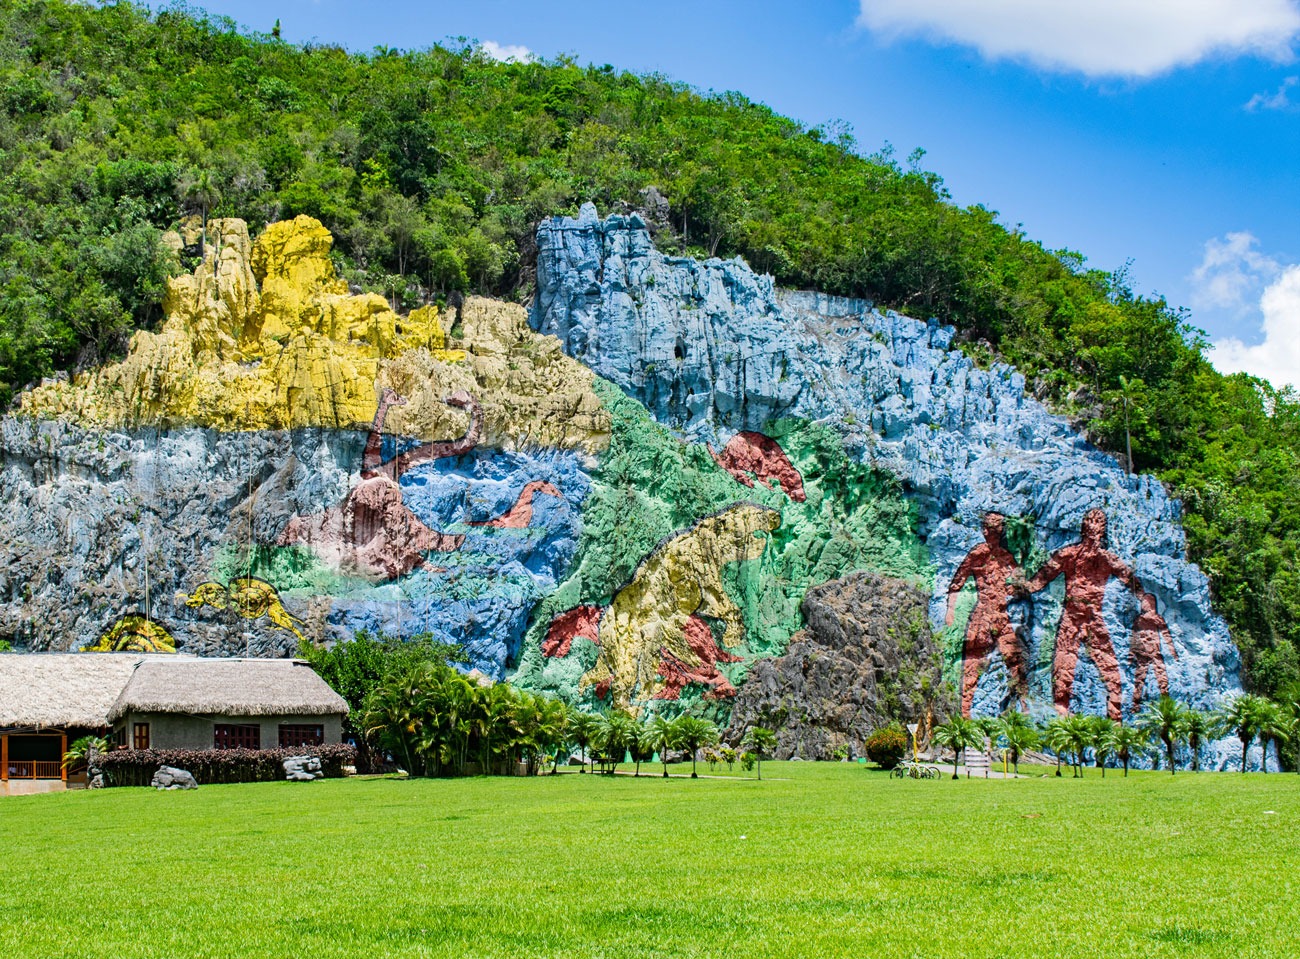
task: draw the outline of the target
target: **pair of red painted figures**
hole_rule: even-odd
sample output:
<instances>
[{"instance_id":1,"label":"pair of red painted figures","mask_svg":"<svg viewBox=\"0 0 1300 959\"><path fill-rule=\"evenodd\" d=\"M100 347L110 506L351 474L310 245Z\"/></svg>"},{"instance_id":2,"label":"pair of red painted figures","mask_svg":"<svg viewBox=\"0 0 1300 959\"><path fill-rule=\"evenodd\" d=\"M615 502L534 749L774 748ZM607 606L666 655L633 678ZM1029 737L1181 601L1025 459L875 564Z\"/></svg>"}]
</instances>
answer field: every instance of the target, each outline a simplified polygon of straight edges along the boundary
<instances>
[{"instance_id":1,"label":"pair of red painted figures","mask_svg":"<svg viewBox=\"0 0 1300 959\"><path fill-rule=\"evenodd\" d=\"M1008 614L1008 602L1039 592L1058 577L1065 577L1066 598L1057 632L1052 672L1052 690L1055 707L1062 715L1068 713L1080 650L1086 648L1107 689L1108 717L1119 721L1122 713L1122 673L1102 615L1105 586L1115 577L1138 596L1141 609L1133 624L1130 648L1134 666L1134 707L1140 702L1149 669L1153 669L1161 694L1168 694L1168 683L1161 645L1167 643L1171 656L1177 657L1167 625L1157 609L1155 597L1144 589L1133 571L1106 548L1106 515L1101 509L1092 509L1083 517L1080 541L1058 550L1028 581L1004 543L1005 516L988 512L983 521L984 542L970 551L957 570L949 586L946 624L953 625L957 595L971 577L975 580L978 598L967 627L963 653L961 703L963 715L969 716L976 685L991 652L997 648L1011 677L1011 692L1023 702L1027 695L1028 683L1025 647Z\"/></svg>"}]
</instances>

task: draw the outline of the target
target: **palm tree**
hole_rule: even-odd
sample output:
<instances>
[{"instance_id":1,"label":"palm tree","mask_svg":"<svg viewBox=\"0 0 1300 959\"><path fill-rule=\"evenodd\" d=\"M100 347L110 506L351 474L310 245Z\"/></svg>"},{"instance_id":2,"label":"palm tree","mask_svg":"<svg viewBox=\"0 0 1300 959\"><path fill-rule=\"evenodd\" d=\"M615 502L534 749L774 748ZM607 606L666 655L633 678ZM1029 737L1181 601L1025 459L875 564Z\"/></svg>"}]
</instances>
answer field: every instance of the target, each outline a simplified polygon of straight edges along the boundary
<instances>
[{"instance_id":1,"label":"palm tree","mask_svg":"<svg viewBox=\"0 0 1300 959\"><path fill-rule=\"evenodd\" d=\"M1087 748L1093 744L1094 730L1091 717L1076 715L1066 718L1063 725L1065 738L1069 749L1075 757L1075 773L1078 778L1083 778L1083 765Z\"/></svg>"},{"instance_id":2,"label":"palm tree","mask_svg":"<svg viewBox=\"0 0 1300 959\"><path fill-rule=\"evenodd\" d=\"M1056 717L1049 722L1044 733L1044 742L1057 758L1056 778L1061 776L1061 764L1063 755L1071 749L1071 739L1067 723L1067 717Z\"/></svg>"},{"instance_id":3,"label":"palm tree","mask_svg":"<svg viewBox=\"0 0 1300 959\"><path fill-rule=\"evenodd\" d=\"M1263 751L1262 762L1263 771L1267 774L1267 756L1269 743L1273 744L1275 754L1281 768L1281 759L1280 744L1291 740L1296 730L1296 721L1284 711L1280 704L1269 701L1261 714L1258 733Z\"/></svg>"},{"instance_id":4,"label":"palm tree","mask_svg":"<svg viewBox=\"0 0 1300 959\"><path fill-rule=\"evenodd\" d=\"M1145 729L1164 744L1171 775L1176 773L1175 749L1177 745L1185 736L1186 715L1187 709L1168 695L1163 695L1156 701L1148 704L1137 717L1136 722L1139 728Z\"/></svg>"},{"instance_id":5,"label":"palm tree","mask_svg":"<svg viewBox=\"0 0 1300 959\"><path fill-rule=\"evenodd\" d=\"M1095 763L1102 771L1102 777L1105 778L1106 760L1114 751L1110 741L1110 736L1117 724L1109 718L1095 715L1088 720L1090 731L1090 742L1094 755Z\"/></svg>"},{"instance_id":6,"label":"palm tree","mask_svg":"<svg viewBox=\"0 0 1300 959\"><path fill-rule=\"evenodd\" d=\"M663 767L663 777L668 779L667 760L667 754L668 750L676 747L678 742L678 729L673 722L661 714L656 714L646 728L647 746L654 751L659 753Z\"/></svg>"},{"instance_id":7,"label":"palm tree","mask_svg":"<svg viewBox=\"0 0 1300 959\"><path fill-rule=\"evenodd\" d=\"M613 775L618 764L622 761L629 750L639 739L640 729L635 719L623 712L611 711L604 719L601 728L602 754L604 763L608 765L608 774Z\"/></svg>"},{"instance_id":8,"label":"palm tree","mask_svg":"<svg viewBox=\"0 0 1300 959\"><path fill-rule=\"evenodd\" d=\"M711 747L719 742L718 728L712 722L696 717L684 714L677 719L678 740L682 747L690 750L692 762L692 771L691 778L698 778L696 769L697 753L700 748Z\"/></svg>"},{"instance_id":9,"label":"palm tree","mask_svg":"<svg viewBox=\"0 0 1300 959\"><path fill-rule=\"evenodd\" d=\"M1117 724L1104 736L1106 750L1119 758L1123 766L1125 778L1127 776L1130 762L1134 755L1140 753L1145 747L1149 741L1149 734L1141 729L1121 724Z\"/></svg>"},{"instance_id":10,"label":"palm tree","mask_svg":"<svg viewBox=\"0 0 1300 959\"><path fill-rule=\"evenodd\" d=\"M653 755L655 750L651 744L646 725L638 722L636 728L636 735L633 742L629 743L628 747L635 765L634 777L639 777L639 769L642 762L649 760Z\"/></svg>"},{"instance_id":11,"label":"palm tree","mask_svg":"<svg viewBox=\"0 0 1300 959\"><path fill-rule=\"evenodd\" d=\"M749 728L742 740L742 745L752 752L757 762L757 779L761 781L761 761L765 755L771 755L777 747L777 737L771 730L758 726Z\"/></svg>"},{"instance_id":12,"label":"palm tree","mask_svg":"<svg viewBox=\"0 0 1300 959\"><path fill-rule=\"evenodd\" d=\"M203 170L186 174L180 185L183 198L186 204L199 209L201 216L202 228L199 251L200 258L205 257L208 215L210 208L220 202L221 194L209 171Z\"/></svg>"},{"instance_id":13,"label":"palm tree","mask_svg":"<svg viewBox=\"0 0 1300 959\"><path fill-rule=\"evenodd\" d=\"M553 758L552 776L557 773L559 754L568 742L568 732L569 710L562 701L548 696L538 696L539 708L539 717L537 738L543 757L550 754Z\"/></svg>"},{"instance_id":14,"label":"palm tree","mask_svg":"<svg viewBox=\"0 0 1300 959\"><path fill-rule=\"evenodd\" d=\"M108 753L111 748L109 741L105 738L92 736L83 736L71 743L62 758L62 764L65 769L75 769L88 762L94 753Z\"/></svg>"},{"instance_id":15,"label":"palm tree","mask_svg":"<svg viewBox=\"0 0 1300 959\"><path fill-rule=\"evenodd\" d=\"M1184 720L1184 732L1191 754L1193 772L1198 772L1201 747L1204 743L1218 738L1223 732L1220 719L1215 713L1187 708Z\"/></svg>"},{"instance_id":16,"label":"palm tree","mask_svg":"<svg viewBox=\"0 0 1300 959\"><path fill-rule=\"evenodd\" d=\"M960 716L953 716L948 722L935 728L932 735L932 741L941 746L952 748L954 752L954 768L952 779L958 779L958 767L961 753L965 748L982 745L983 734L975 722Z\"/></svg>"},{"instance_id":17,"label":"palm tree","mask_svg":"<svg viewBox=\"0 0 1300 959\"><path fill-rule=\"evenodd\" d=\"M587 772L586 765L588 758L588 747L596 734L599 724L599 718L592 714L573 708L570 713L568 724L570 740L580 749L583 761L580 772Z\"/></svg>"},{"instance_id":18,"label":"palm tree","mask_svg":"<svg viewBox=\"0 0 1300 959\"><path fill-rule=\"evenodd\" d=\"M1246 772L1249 746L1259 731L1269 701L1262 697L1249 694L1242 694L1231 701L1221 712L1221 720L1225 729L1234 732L1242 743L1242 774Z\"/></svg>"},{"instance_id":19,"label":"palm tree","mask_svg":"<svg viewBox=\"0 0 1300 959\"><path fill-rule=\"evenodd\" d=\"M367 695L361 720L361 733L396 758L411 775L421 775L424 770L423 752L420 748L427 711L424 707L429 686L436 681L424 663L388 677Z\"/></svg>"},{"instance_id":20,"label":"palm tree","mask_svg":"<svg viewBox=\"0 0 1300 959\"><path fill-rule=\"evenodd\" d=\"M514 725L516 711L519 704L519 693L506 683L497 683L484 689L480 745L481 764L485 773L491 773L494 753L504 748L508 753L516 733Z\"/></svg>"},{"instance_id":21,"label":"palm tree","mask_svg":"<svg viewBox=\"0 0 1300 959\"><path fill-rule=\"evenodd\" d=\"M1020 712L1007 712L999 723L997 735L1009 751L1014 773L1018 776L1018 763L1023 754L1039 745L1041 739L1038 729Z\"/></svg>"}]
</instances>

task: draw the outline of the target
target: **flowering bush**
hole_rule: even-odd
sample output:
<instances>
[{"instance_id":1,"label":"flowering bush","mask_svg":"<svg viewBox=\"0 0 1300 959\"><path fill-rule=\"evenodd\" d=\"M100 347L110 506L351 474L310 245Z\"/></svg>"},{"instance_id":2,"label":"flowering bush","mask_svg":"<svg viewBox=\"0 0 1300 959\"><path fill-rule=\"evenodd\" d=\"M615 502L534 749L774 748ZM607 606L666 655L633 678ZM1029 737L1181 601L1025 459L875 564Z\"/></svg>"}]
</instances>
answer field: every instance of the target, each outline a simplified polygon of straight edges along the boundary
<instances>
[{"instance_id":1,"label":"flowering bush","mask_svg":"<svg viewBox=\"0 0 1300 959\"><path fill-rule=\"evenodd\" d=\"M342 767L355 763L356 748L346 744L256 750L250 749L170 749L116 750L98 756L96 762L108 786L148 786L155 772L164 764L189 771L200 784L227 783L283 780L286 776L281 762L290 757L308 755L319 757L326 777L337 778L343 776Z\"/></svg>"},{"instance_id":2,"label":"flowering bush","mask_svg":"<svg viewBox=\"0 0 1300 959\"><path fill-rule=\"evenodd\" d=\"M908 745L908 738L906 733L896 725L890 725L873 732L864 743L864 752L869 760L876 763L883 769L893 769L907 753Z\"/></svg>"}]
</instances>

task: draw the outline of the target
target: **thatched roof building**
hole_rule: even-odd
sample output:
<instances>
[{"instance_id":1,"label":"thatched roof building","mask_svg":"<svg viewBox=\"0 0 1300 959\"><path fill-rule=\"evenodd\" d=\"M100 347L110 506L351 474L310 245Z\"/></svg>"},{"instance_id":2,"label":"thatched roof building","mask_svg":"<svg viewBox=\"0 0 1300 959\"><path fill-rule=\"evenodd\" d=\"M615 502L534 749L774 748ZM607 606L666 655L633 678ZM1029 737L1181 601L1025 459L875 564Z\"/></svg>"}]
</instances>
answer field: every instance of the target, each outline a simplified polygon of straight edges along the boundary
<instances>
[{"instance_id":1,"label":"thatched roof building","mask_svg":"<svg viewBox=\"0 0 1300 959\"><path fill-rule=\"evenodd\" d=\"M285 716L319 716L347 714L349 705L306 663L298 660L242 659L187 659L154 657L139 663L106 715L110 724L129 713L212 715L239 717L274 715Z\"/></svg>"},{"instance_id":2,"label":"thatched roof building","mask_svg":"<svg viewBox=\"0 0 1300 959\"><path fill-rule=\"evenodd\" d=\"M60 729L67 728L100 728L109 725L108 714L137 666L150 659L174 658L134 653L125 654L45 653L28 654L2 653L0 657L0 728Z\"/></svg>"}]
</instances>

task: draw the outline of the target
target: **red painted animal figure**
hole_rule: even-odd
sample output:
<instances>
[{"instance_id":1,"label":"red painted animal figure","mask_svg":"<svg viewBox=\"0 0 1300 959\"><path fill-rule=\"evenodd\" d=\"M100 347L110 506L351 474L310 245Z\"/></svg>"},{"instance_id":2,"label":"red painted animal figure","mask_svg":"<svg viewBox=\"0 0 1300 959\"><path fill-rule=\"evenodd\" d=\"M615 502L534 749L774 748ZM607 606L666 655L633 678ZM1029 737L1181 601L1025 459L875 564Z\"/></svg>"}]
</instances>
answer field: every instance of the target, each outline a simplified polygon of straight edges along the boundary
<instances>
[{"instance_id":1,"label":"red painted animal figure","mask_svg":"<svg viewBox=\"0 0 1300 959\"><path fill-rule=\"evenodd\" d=\"M467 452L479 443L483 413L473 396L462 390L445 399L448 405L470 409L470 424L465 434L457 439L428 443L407 451L386 462L381 462L382 432L388 409L408 402L389 387L383 390L363 455L360 483L351 489L341 504L310 516L294 516L278 537L278 545L309 545L322 560L335 568L379 580L394 580L420 567L434 573L446 570L427 563L425 553L455 551L463 544L465 536L443 534L425 525L403 502L398 477L413 465Z\"/></svg>"},{"instance_id":2,"label":"red painted animal figure","mask_svg":"<svg viewBox=\"0 0 1300 959\"><path fill-rule=\"evenodd\" d=\"M510 509L500 516L490 520L466 523L467 526L520 529L529 526L533 513L532 501L536 493L544 493L563 500L563 494L556 486L544 481L530 481L523 489Z\"/></svg>"},{"instance_id":3,"label":"red painted animal figure","mask_svg":"<svg viewBox=\"0 0 1300 959\"><path fill-rule=\"evenodd\" d=\"M1023 701L1027 692L1028 680L1023 644L1008 615L1008 602L1023 584L1023 578L1014 559L1004 544L1005 516L993 512L986 514L983 523L984 542L970 551L959 566L949 585L946 625L953 625L957 597L968 579L974 578L977 589L977 602L968 622L963 650L961 701L962 715L969 717L975 689L988 657L995 648L1000 652L1011 678L1012 693Z\"/></svg>"},{"instance_id":4,"label":"red painted animal figure","mask_svg":"<svg viewBox=\"0 0 1300 959\"><path fill-rule=\"evenodd\" d=\"M555 616L548 629L547 635L542 645L543 655L550 657L560 657L567 656L571 650L572 640L579 638L584 638L598 644L599 623L605 607L594 605L580 605Z\"/></svg>"},{"instance_id":5,"label":"red painted animal figure","mask_svg":"<svg viewBox=\"0 0 1300 959\"><path fill-rule=\"evenodd\" d=\"M1167 645L1170 655L1175 659L1179 658L1166 622L1158 612L1156 599L1150 592L1143 592L1140 598L1140 612L1134 622L1130 642L1130 651L1134 667L1134 684L1133 707L1135 711L1140 704L1149 670L1153 669L1160 695L1169 695L1168 681L1162 646Z\"/></svg>"},{"instance_id":6,"label":"red painted animal figure","mask_svg":"<svg viewBox=\"0 0 1300 959\"><path fill-rule=\"evenodd\" d=\"M448 405L469 410L470 422L465 434L456 439L432 442L404 451L388 461L382 461L382 431L388 410L393 406L404 406L408 401L390 388L384 388L363 454L361 474L363 478L385 475L395 481L412 466L442 458L461 455L475 448L480 443L483 418L482 410L474 396L465 391L457 391L443 401Z\"/></svg>"},{"instance_id":7,"label":"red painted animal figure","mask_svg":"<svg viewBox=\"0 0 1300 959\"><path fill-rule=\"evenodd\" d=\"M691 616L682 630L688 646L699 662L693 666L664 649L658 672L664 681L663 688L654 694L654 699L677 700L686 686L691 683L698 683L709 687L703 695L709 699L734 698L736 689L717 667L717 663L737 663L742 659L718 647L708 623L697 616Z\"/></svg>"},{"instance_id":8,"label":"red painted animal figure","mask_svg":"<svg viewBox=\"0 0 1300 959\"><path fill-rule=\"evenodd\" d=\"M792 464L782 448L775 440L761 433L745 431L734 435L719 455L711 445L707 448L717 464L745 486L753 488L755 478L768 488L773 488L773 481L779 482L781 488L794 502L805 502L806 496L801 473Z\"/></svg>"},{"instance_id":9,"label":"red painted animal figure","mask_svg":"<svg viewBox=\"0 0 1300 959\"><path fill-rule=\"evenodd\" d=\"M463 544L464 536L443 534L427 526L404 505L400 487L387 475L365 478L350 491L341 504L309 516L294 516L280 534L276 544L308 546L325 563L340 570L383 581L403 577L419 567L434 572L444 572L443 568L431 566L424 557L429 552L453 552Z\"/></svg>"},{"instance_id":10,"label":"red painted animal figure","mask_svg":"<svg viewBox=\"0 0 1300 959\"><path fill-rule=\"evenodd\" d=\"M693 665L662 649L658 672L664 686L653 695L654 699L677 700L685 687L691 683L698 683L708 687L705 698L718 699L735 697L736 689L717 668L717 663L734 663L742 660L718 646L707 623L698 616L691 616L684 625L683 634L688 647L699 662ZM542 645L543 654L548 657L563 657L570 653L573 640L581 637L599 645L599 626L605 607L593 605L582 605L558 614L552 621ZM608 693L609 683L597 687L597 697L604 698Z\"/></svg>"},{"instance_id":11,"label":"red painted animal figure","mask_svg":"<svg viewBox=\"0 0 1300 959\"><path fill-rule=\"evenodd\" d=\"M1106 514L1100 509L1092 509L1083 516L1080 542L1057 550L1026 586L1028 592L1038 592L1058 577L1065 576L1066 598L1057 632L1052 681L1055 708L1062 715L1068 715L1080 647L1086 647L1107 688L1107 710L1109 718L1118 722L1122 717L1122 675L1102 614L1105 587L1111 578L1116 578L1136 594L1143 592L1140 582L1131 569L1106 548Z\"/></svg>"}]
</instances>

